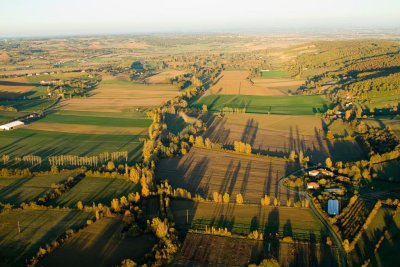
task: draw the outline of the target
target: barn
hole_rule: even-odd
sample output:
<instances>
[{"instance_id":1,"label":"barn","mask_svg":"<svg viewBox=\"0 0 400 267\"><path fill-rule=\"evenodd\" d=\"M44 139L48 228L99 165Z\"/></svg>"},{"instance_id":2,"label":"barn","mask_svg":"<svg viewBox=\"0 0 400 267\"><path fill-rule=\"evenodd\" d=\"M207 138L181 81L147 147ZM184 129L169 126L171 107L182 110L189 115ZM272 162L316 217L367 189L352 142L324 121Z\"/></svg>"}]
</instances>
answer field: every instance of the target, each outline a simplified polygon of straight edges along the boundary
<instances>
[{"instance_id":1,"label":"barn","mask_svg":"<svg viewBox=\"0 0 400 267\"><path fill-rule=\"evenodd\" d=\"M18 121L14 121L0 126L0 130L7 131L11 130L24 125L24 122L20 121L16 120Z\"/></svg>"}]
</instances>

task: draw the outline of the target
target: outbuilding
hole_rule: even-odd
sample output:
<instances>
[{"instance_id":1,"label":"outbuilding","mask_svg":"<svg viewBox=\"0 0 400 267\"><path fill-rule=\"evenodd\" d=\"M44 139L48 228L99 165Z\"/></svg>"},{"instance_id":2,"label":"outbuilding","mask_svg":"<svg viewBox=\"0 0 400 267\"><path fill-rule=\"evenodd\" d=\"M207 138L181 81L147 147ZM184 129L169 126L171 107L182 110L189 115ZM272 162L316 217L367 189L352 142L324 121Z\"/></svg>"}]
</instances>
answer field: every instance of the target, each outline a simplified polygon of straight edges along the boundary
<instances>
[{"instance_id":1,"label":"outbuilding","mask_svg":"<svg viewBox=\"0 0 400 267\"><path fill-rule=\"evenodd\" d=\"M335 215L339 214L339 201L336 199L329 199L328 202L328 214L331 215Z\"/></svg>"},{"instance_id":2,"label":"outbuilding","mask_svg":"<svg viewBox=\"0 0 400 267\"><path fill-rule=\"evenodd\" d=\"M320 185L318 183L314 182L310 182L308 183L307 184L307 189L319 189Z\"/></svg>"},{"instance_id":3,"label":"outbuilding","mask_svg":"<svg viewBox=\"0 0 400 267\"><path fill-rule=\"evenodd\" d=\"M320 171L318 170L311 170L308 172L309 176L314 177L318 176L320 173Z\"/></svg>"},{"instance_id":4,"label":"outbuilding","mask_svg":"<svg viewBox=\"0 0 400 267\"><path fill-rule=\"evenodd\" d=\"M14 121L0 126L0 130L7 131L11 130L24 125L24 122L20 121L16 120L18 121Z\"/></svg>"}]
</instances>

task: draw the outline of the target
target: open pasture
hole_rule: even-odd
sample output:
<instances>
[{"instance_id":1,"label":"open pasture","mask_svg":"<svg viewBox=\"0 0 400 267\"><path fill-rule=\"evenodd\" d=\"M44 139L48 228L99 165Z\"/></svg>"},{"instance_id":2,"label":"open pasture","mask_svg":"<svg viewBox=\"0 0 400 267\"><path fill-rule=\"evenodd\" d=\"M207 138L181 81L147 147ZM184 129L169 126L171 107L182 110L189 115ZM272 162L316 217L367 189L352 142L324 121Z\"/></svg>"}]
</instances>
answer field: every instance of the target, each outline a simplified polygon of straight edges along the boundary
<instances>
[{"instance_id":1,"label":"open pasture","mask_svg":"<svg viewBox=\"0 0 400 267\"><path fill-rule=\"evenodd\" d=\"M2 145L0 149L0 154L5 154L22 157L24 155L31 154L40 156L45 160L48 156L59 155L93 156L105 152L124 151L128 151L129 155L128 161L132 162L136 160L140 157L141 153L140 149L142 145L140 139L143 135L125 135L103 134L81 134L50 131L34 130L23 128L5 132L0 132L0 142Z\"/></svg>"},{"instance_id":2,"label":"open pasture","mask_svg":"<svg viewBox=\"0 0 400 267\"><path fill-rule=\"evenodd\" d=\"M182 157L178 157L162 160L156 168L156 176L158 180L167 179L174 188L179 187L185 188L193 194L197 194L212 199L214 191L221 194L228 193L231 197L231 201L234 202L236 194L241 193L245 203L252 203L259 204L261 199L266 194L280 200L283 205L289 197L297 201L298 195L278 186L279 179L298 169L297 164L283 161L254 157L240 154L203 149L197 148L192 148L188 154Z\"/></svg>"},{"instance_id":3,"label":"open pasture","mask_svg":"<svg viewBox=\"0 0 400 267\"><path fill-rule=\"evenodd\" d=\"M78 233L61 247L54 251L39 262L38 266L63 266L67 267L72 266L80 267L93 266L105 267L112 266L116 266L120 264L122 260L129 258L135 261L142 259L145 253L151 250L152 246L156 243L156 239L151 233L136 237L123 237L121 233L125 224L120 220L116 218L103 218L90 225Z\"/></svg>"},{"instance_id":4,"label":"open pasture","mask_svg":"<svg viewBox=\"0 0 400 267\"><path fill-rule=\"evenodd\" d=\"M73 228L78 228L86 224L86 220L94 218L92 213L77 211L47 210L14 210L12 211L0 214L0 250L1 266L22 266L26 264L25 260L32 258L36 254L40 247L44 247L46 243L49 244L57 238L67 230ZM18 232L18 222L20 226L21 232Z\"/></svg>"},{"instance_id":5,"label":"open pasture","mask_svg":"<svg viewBox=\"0 0 400 267\"><path fill-rule=\"evenodd\" d=\"M122 179L115 178L97 177L85 177L69 191L53 201L49 203L54 206L71 207L76 207L77 202L81 200L84 205L92 205L92 203L100 203L104 204L109 205L113 198L118 198L122 196L127 196L131 192L135 192L139 190L139 186L136 185L129 181Z\"/></svg>"},{"instance_id":6,"label":"open pasture","mask_svg":"<svg viewBox=\"0 0 400 267\"><path fill-rule=\"evenodd\" d=\"M235 141L240 141L251 144L254 152L264 154L279 156L289 156L291 150L296 152L303 151L304 155L310 157L311 162L323 162L329 155L333 160L352 161L357 160L364 157L362 150L355 141L334 141L326 140L321 118L316 116L299 116L277 115L247 114L226 114L221 118L215 117L211 124L204 135L204 138L209 138L213 142L225 145L232 146ZM346 153L350 147L353 153Z\"/></svg>"},{"instance_id":7,"label":"open pasture","mask_svg":"<svg viewBox=\"0 0 400 267\"><path fill-rule=\"evenodd\" d=\"M280 71L276 70L275 71L269 70L261 70L260 73L260 77L265 78L285 78L289 76L288 72L284 71Z\"/></svg>"},{"instance_id":8,"label":"open pasture","mask_svg":"<svg viewBox=\"0 0 400 267\"><path fill-rule=\"evenodd\" d=\"M5 178L0 178L0 202L12 204L18 206L22 203L28 203L31 201L36 201L42 196L52 190L51 184L57 184L62 183L70 176L74 177L77 173L73 171L68 171L57 174L54 174L42 176L34 176L30 178L19 178L15 179Z\"/></svg>"},{"instance_id":9,"label":"open pasture","mask_svg":"<svg viewBox=\"0 0 400 267\"><path fill-rule=\"evenodd\" d=\"M245 109L247 113L275 114L288 115L313 115L313 114L325 111L330 105L329 101L321 96L260 96L238 95L205 95L202 97L198 98L190 104L196 107L201 108L203 104L207 105L209 111L216 112L221 111L224 107Z\"/></svg>"}]
</instances>

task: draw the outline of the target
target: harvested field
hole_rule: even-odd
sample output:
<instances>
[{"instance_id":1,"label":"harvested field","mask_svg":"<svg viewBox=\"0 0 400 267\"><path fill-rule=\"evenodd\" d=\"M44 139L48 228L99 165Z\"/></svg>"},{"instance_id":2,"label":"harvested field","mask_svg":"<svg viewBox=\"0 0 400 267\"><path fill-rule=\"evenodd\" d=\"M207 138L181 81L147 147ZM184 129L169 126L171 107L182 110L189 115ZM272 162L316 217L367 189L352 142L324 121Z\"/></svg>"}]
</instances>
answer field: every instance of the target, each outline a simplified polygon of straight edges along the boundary
<instances>
[{"instance_id":1,"label":"harvested field","mask_svg":"<svg viewBox=\"0 0 400 267\"><path fill-rule=\"evenodd\" d=\"M326 140L323 128L323 123L320 117L312 116L263 115L259 114L227 114L220 118L216 117L213 121L204 135L204 138L209 138L213 142L225 145L232 146L234 141L240 141L251 144L254 152L259 153L280 156L288 156L291 150L298 151L303 151L304 155L310 157L311 162L323 162L329 155L333 160L352 161L361 159L365 157L363 152L359 146L355 141L332 141ZM350 148L353 153L346 153Z\"/></svg>"},{"instance_id":2,"label":"harvested field","mask_svg":"<svg viewBox=\"0 0 400 267\"><path fill-rule=\"evenodd\" d=\"M246 113L272 114L291 115L313 115L317 113L323 112L332 104L322 96L302 96L298 95L294 96L260 96L238 95L205 95L192 101L191 105L201 109L203 104L208 105L208 110L214 112L220 112L224 107L244 109Z\"/></svg>"},{"instance_id":3,"label":"harvested field","mask_svg":"<svg viewBox=\"0 0 400 267\"><path fill-rule=\"evenodd\" d=\"M168 179L171 184L174 188L179 187L185 188L194 194L199 194L204 197L212 198L213 192L218 192L222 194L227 193L234 196L240 192L243 196L245 203L254 203L259 204L261 198L266 194L280 199L283 205L288 197L295 198L294 193L282 188L277 187L279 179L299 168L295 163L250 156L239 154L196 148L192 148L188 154L182 157L178 157L162 160L156 170L156 175L157 179Z\"/></svg>"},{"instance_id":4,"label":"harvested field","mask_svg":"<svg viewBox=\"0 0 400 267\"><path fill-rule=\"evenodd\" d=\"M289 93L289 91L294 92L295 92L297 88L304 84L304 80L296 80L289 78L252 78L252 82L253 82L255 86L264 87L265 87L269 88L273 90L277 90L285 94Z\"/></svg>"},{"instance_id":5,"label":"harvested field","mask_svg":"<svg viewBox=\"0 0 400 267\"><path fill-rule=\"evenodd\" d=\"M32 201L37 201L40 197L52 190L51 184L57 184L62 183L70 176L74 177L77 173L73 171L69 171L58 174L56 174L41 176L36 176L29 178L10 179L0 178L0 203L9 203L18 206L22 203L28 203ZM2 188L2 182L4 186Z\"/></svg>"},{"instance_id":6,"label":"harvested field","mask_svg":"<svg viewBox=\"0 0 400 267\"><path fill-rule=\"evenodd\" d=\"M23 94L28 92L32 90L32 89L39 84L35 84L31 83L24 77L16 77L18 78L2 79L0 81L0 99L15 99L21 97Z\"/></svg>"},{"instance_id":7,"label":"harvested field","mask_svg":"<svg viewBox=\"0 0 400 267\"><path fill-rule=\"evenodd\" d=\"M310 208L298 208L282 206L274 207L272 202L270 206L263 206L255 204L237 204L233 203L227 204L208 202L195 203L184 200L175 200L171 202L171 207L177 227L184 229L190 227L192 229L204 232L206 227L226 228L234 234L239 235L246 236L252 231L257 230L262 233L267 238L278 237L291 236L298 240L324 241L327 235L325 228L313 214Z\"/></svg>"},{"instance_id":8,"label":"harvested field","mask_svg":"<svg viewBox=\"0 0 400 267\"><path fill-rule=\"evenodd\" d=\"M30 259L38 252L39 248L49 244L57 238L67 230L73 228L78 228L86 224L86 221L95 217L92 213L79 211L47 210L14 210L9 212L0 214L0 250L1 266L23 266L26 259ZM22 233L18 233L18 222Z\"/></svg>"},{"instance_id":9,"label":"harvested field","mask_svg":"<svg viewBox=\"0 0 400 267\"><path fill-rule=\"evenodd\" d=\"M146 78L146 82L150 83L157 84L169 83L169 79L173 78L180 75L183 75L185 72L178 70L167 70L152 76L148 78Z\"/></svg>"},{"instance_id":10,"label":"harvested field","mask_svg":"<svg viewBox=\"0 0 400 267\"><path fill-rule=\"evenodd\" d=\"M26 113L17 112L1 111L0 112L0 123L2 124L8 122L21 116L26 115Z\"/></svg>"},{"instance_id":11,"label":"harvested field","mask_svg":"<svg viewBox=\"0 0 400 267\"><path fill-rule=\"evenodd\" d=\"M97 266L101 267L116 266L120 264L123 259L131 259L137 261L143 258L144 254L151 250L152 246L156 243L156 239L151 233L136 237L123 237L121 232L125 224L121 220L114 218L102 218L84 229L77 234L65 244L51 253L38 263L38 266L53 266L66 267L73 266L78 267Z\"/></svg>"},{"instance_id":12,"label":"harvested field","mask_svg":"<svg viewBox=\"0 0 400 267\"><path fill-rule=\"evenodd\" d=\"M127 196L131 192L135 192L139 190L139 186L136 185L129 181L123 179L100 177L85 177L69 191L53 201L50 204L54 206L72 207L76 207L76 203L79 201L86 205L90 205L93 203L100 203L109 205L113 198L118 198L122 196Z\"/></svg>"},{"instance_id":13,"label":"harvested field","mask_svg":"<svg viewBox=\"0 0 400 267\"><path fill-rule=\"evenodd\" d=\"M246 266L250 263L258 263L264 258L272 254L278 259L280 266L337 266L335 249L323 245L298 242L293 244L273 242L266 242L237 238L217 236L194 233L189 233L184 241L183 246L175 262L175 266Z\"/></svg>"},{"instance_id":14,"label":"harvested field","mask_svg":"<svg viewBox=\"0 0 400 267\"><path fill-rule=\"evenodd\" d=\"M251 95L268 96L285 95L281 91L272 89L265 86L259 86L252 83L250 79L248 79L249 75L249 71L223 71L217 83L209 89L209 93L213 94L224 95L233 95L237 94L242 95Z\"/></svg>"}]
</instances>

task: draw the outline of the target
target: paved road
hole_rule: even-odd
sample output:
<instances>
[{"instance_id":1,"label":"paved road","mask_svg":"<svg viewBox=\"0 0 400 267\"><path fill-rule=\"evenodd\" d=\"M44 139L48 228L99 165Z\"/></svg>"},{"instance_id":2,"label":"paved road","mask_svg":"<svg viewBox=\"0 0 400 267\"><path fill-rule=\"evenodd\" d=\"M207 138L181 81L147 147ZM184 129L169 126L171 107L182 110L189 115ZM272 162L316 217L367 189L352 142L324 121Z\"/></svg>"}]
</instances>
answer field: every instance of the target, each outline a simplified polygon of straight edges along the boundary
<instances>
[{"instance_id":1,"label":"paved road","mask_svg":"<svg viewBox=\"0 0 400 267\"><path fill-rule=\"evenodd\" d=\"M295 175L301 172L307 171L304 169L300 169L280 179L278 185L279 187L287 189L290 191L295 192L303 196L309 201L311 209L314 214L328 230L334 242L338 248L339 250L339 255L340 259L339 266L341 267L345 267L347 266L346 255L342 244L341 239L337 234L332 228L331 226L320 213L318 209L316 208L314 203L311 198L306 192L307 191L299 191L292 189L294 188L286 187L283 182L285 178L291 175Z\"/></svg>"}]
</instances>

